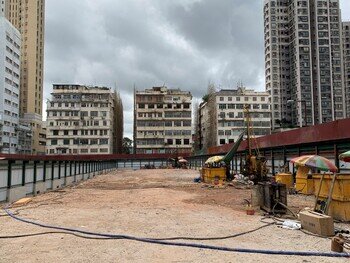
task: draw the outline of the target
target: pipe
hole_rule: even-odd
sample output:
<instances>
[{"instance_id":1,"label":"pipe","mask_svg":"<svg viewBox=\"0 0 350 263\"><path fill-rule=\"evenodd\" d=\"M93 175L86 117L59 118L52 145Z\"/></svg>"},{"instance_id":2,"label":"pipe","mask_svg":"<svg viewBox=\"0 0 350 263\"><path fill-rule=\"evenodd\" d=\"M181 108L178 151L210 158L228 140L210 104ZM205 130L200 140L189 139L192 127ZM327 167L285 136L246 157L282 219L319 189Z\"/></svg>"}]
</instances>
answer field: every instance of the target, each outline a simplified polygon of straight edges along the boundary
<instances>
[{"instance_id":1,"label":"pipe","mask_svg":"<svg viewBox=\"0 0 350 263\"><path fill-rule=\"evenodd\" d=\"M74 232L82 234L102 237L106 237L114 239L123 239L130 240L147 243L163 245L169 246L188 247L204 249L213 250L232 252L247 253L265 254L272 255L280 255L303 256L332 257L336 257L338 258L342 257L346 258L350 258L350 253L331 253L323 252L301 251L285 251L263 250L254 249L234 248L208 245L192 243L174 242L164 241L146 238L132 236L128 235L112 234L97 233L88 231L65 227L55 226L39 223L28 219L18 217L9 211L7 206L4 210L10 217L16 220L29 224L45 228Z\"/></svg>"}]
</instances>

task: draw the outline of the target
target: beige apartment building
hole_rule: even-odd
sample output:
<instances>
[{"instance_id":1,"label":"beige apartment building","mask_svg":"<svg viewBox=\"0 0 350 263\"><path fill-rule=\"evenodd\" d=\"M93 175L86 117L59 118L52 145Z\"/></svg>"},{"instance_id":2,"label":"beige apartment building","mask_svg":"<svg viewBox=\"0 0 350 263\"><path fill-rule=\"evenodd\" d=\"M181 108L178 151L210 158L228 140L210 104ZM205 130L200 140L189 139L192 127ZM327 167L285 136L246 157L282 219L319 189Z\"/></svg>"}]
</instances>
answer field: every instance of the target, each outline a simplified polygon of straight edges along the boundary
<instances>
[{"instance_id":1,"label":"beige apartment building","mask_svg":"<svg viewBox=\"0 0 350 263\"><path fill-rule=\"evenodd\" d=\"M120 152L120 143L123 137L122 130L123 123L122 119L123 111L121 101L118 94L106 87L92 87L80 85L53 85L52 99L47 102L47 141L46 154L111 154Z\"/></svg>"},{"instance_id":2,"label":"beige apartment building","mask_svg":"<svg viewBox=\"0 0 350 263\"><path fill-rule=\"evenodd\" d=\"M217 92L213 93L211 99L209 96L205 96L205 100L199 105L198 114L198 118L197 137L199 149L206 149L213 146L217 146L229 143L234 143L238 138L242 131L246 130L246 116L244 112L244 108L247 107L250 113L251 123L253 127L253 135L257 137L270 134L271 130L271 113L269 101L269 94L266 92L260 92L244 88L246 87L239 87L236 89L223 89Z\"/></svg>"},{"instance_id":3,"label":"beige apartment building","mask_svg":"<svg viewBox=\"0 0 350 263\"><path fill-rule=\"evenodd\" d=\"M348 22L343 22L343 51L344 57L344 82L346 93L347 117L350 118L350 21L346 21Z\"/></svg>"},{"instance_id":4,"label":"beige apartment building","mask_svg":"<svg viewBox=\"0 0 350 263\"><path fill-rule=\"evenodd\" d=\"M20 103L20 116L32 125L33 133L33 154L42 153L42 145L38 142L44 139L39 137L43 132L41 120L42 120L43 98L43 78L44 56L44 42L45 20L45 0L4 0L6 18L18 29L22 36L21 55Z\"/></svg>"},{"instance_id":5,"label":"beige apartment building","mask_svg":"<svg viewBox=\"0 0 350 263\"><path fill-rule=\"evenodd\" d=\"M190 153L192 145L192 134L191 129L192 121L192 96L190 92L182 91L179 89L170 89L164 87L155 87L141 91L135 91L134 120L134 152L138 154L167 153L177 154Z\"/></svg>"},{"instance_id":6,"label":"beige apartment building","mask_svg":"<svg viewBox=\"0 0 350 263\"><path fill-rule=\"evenodd\" d=\"M40 115L33 113L27 113L23 115L23 116L20 120L20 125L26 126L30 125L32 133L31 138L32 138L32 142L31 144L32 148L30 152L31 154L40 155L41 155L45 154L46 142L46 123L42 121L42 117Z\"/></svg>"}]
</instances>

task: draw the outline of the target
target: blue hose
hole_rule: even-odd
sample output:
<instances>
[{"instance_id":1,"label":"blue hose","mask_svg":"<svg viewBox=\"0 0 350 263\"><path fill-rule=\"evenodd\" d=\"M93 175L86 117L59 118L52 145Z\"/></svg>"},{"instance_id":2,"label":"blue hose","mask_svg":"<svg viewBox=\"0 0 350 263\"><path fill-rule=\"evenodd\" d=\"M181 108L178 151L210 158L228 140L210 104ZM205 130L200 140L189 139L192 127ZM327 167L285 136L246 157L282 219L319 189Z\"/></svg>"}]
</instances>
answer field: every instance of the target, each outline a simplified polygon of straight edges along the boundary
<instances>
[{"instance_id":1,"label":"blue hose","mask_svg":"<svg viewBox=\"0 0 350 263\"><path fill-rule=\"evenodd\" d=\"M284 251L262 250L254 249L234 248L191 243L178 242L174 242L164 241L126 235L125 235L98 233L87 231L71 228L56 226L49 225L40 223L30 220L22 218L16 216L7 209L9 208L4 208L4 211L11 217L16 220L26 223L45 228L60 230L88 235L93 236L103 237L107 237L113 239L123 239L130 240L147 243L157 244L169 246L188 247L204 249L213 250L233 252L262 254L273 255L305 256L330 257L335 257L339 258L342 257L346 258L350 258L350 253L328 253L320 252L298 251Z\"/></svg>"}]
</instances>

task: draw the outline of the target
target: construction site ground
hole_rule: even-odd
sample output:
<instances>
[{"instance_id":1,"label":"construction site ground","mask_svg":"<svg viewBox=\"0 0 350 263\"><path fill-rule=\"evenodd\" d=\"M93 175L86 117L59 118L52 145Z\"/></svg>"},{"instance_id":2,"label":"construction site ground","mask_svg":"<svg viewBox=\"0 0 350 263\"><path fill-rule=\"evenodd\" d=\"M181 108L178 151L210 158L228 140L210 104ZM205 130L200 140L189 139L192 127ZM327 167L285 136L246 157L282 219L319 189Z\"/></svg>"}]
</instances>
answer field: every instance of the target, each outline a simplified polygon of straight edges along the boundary
<instances>
[{"instance_id":1,"label":"construction site ground","mask_svg":"<svg viewBox=\"0 0 350 263\"><path fill-rule=\"evenodd\" d=\"M264 224L260 212L252 216L246 214L244 198L250 199L250 189L237 189L231 185L224 188L210 188L192 181L199 175L199 171L187 170L156 170L117 170L94 178L76 185L34 197L31 202L24 206L12 209L18 216L43 223L103 233L123 234L151 238L160 238L181 236L196 237L211 237L226 236L254 229ZM0 239L0 262L247 262L348 262L348 259L317 257L286 256L240 253L143 243L129 240L105 240L85 239L71 235L61 234L48 234L43 235L6 239ZM203 241L195 241L177 240L173 242L185 242L239 248L274 250L330 252L331 243L329 239L308 235L300 231L283 229L274 224L252 233L231 239ZM0 236L19 235L55 231L17 221L7 216L1 210L0 215ZM313 205L313 196L289 195L288 204L294 212ZM264 220L271 222L270 218ZM350 225L342 225L346 228Z\"/></svg>"}]
</instances>

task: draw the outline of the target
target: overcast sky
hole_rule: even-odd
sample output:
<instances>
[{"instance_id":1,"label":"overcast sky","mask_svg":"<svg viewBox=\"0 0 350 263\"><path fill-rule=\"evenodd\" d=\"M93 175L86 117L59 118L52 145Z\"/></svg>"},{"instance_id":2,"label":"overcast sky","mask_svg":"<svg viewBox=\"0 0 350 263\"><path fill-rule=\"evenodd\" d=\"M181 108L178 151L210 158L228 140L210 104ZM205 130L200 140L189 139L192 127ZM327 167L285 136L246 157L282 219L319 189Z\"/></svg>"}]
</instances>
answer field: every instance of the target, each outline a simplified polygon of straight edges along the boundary
<instances>
[{"instance_id":1,"label":"overcast sky","mask_svg":"<svg viewBox=\"0 0 350 263\"><path fill-rule=\"evenodd\" d=\"M121 94L124 106L124 135L132 138L133 98L133 86L140 90L163 84L169 87L176 87L191 91L194 96L200 98L206 93L208 82L212 82L223 88L234 88L241 80L245 86L259 90L264 90L264 56L262 0L58 0L46 0L46 27L44 93L45 102L49 98L53 83L95 85L100 86L117 87ZM341 0L343 20L350 20L350 0Z\"/></svg>"}]
</instances>

